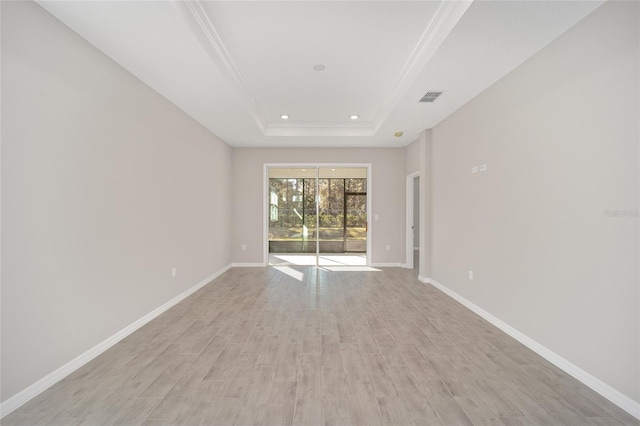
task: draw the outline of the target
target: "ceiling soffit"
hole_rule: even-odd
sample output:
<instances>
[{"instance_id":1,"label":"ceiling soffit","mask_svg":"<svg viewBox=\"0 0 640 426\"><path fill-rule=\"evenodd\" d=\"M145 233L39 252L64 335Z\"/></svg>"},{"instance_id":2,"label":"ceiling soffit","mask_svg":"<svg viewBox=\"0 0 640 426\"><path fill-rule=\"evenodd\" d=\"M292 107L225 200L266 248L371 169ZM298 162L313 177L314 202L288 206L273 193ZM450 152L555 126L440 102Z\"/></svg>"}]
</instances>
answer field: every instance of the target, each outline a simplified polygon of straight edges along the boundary
<instances>
[{"instance_id":1,"label":"ceiling soffit","mask_svg":"<svg viewBox=\"0 0 640 426\"><path fill-rule=\"evenodd\" d=\"M471 4L473 0L465 1L446 0L440 1L434 15L425 19L426 25L420 37L394 80L389 92L380 99L379 105L375 105L372 121L364 122L281 122L269 121L266 114L249 88L229 51L225 45L219 31L214 25L202 3L197 0L175 2L186 18L190 27L208 54L240 97L243 105L252 118L256 125L265 136L374 136L404 95Z\"/></svg>"},{"instance_id":2,"label":"ceiling soffit","mask_svg":"<svg viewBox=\"0 0 640 426\"><path fill-rule=\"evenodd\" d=\"M239 93L243 104L263 133L265 132L266 124L264 116L259 109L255 99L249 90L240 73L234 61L200 1L194 0L188 0L184 1L177 1L176 4L181 7L194 33L209 55L235 90Z\"/></svg>"}]
</instances>

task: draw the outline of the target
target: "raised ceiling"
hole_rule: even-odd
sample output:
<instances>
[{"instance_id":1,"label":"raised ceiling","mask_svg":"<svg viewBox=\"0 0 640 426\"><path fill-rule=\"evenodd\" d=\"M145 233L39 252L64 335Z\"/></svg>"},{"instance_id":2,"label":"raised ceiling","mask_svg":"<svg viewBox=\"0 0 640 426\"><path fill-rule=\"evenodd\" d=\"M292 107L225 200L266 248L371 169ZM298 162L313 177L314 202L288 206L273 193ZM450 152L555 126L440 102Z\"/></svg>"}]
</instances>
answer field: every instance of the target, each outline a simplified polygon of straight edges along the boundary
<instances>
[{"instance_id":1,"label":"raised ceiling","mask_svg":"<svg viewBox=\"0 0 640 426\"><path fill-rule=\"evenodd\" d=\"M460 1L41 1L37 2L81 36L232 146L273 147L364 147L403 146L416 139L421 131L432 127L526 60L604 2L600 1ZM427 91L444 91L434 103L418 103ZM325 70L313 69L320 64Z\"/></svg>"}]
</instances>

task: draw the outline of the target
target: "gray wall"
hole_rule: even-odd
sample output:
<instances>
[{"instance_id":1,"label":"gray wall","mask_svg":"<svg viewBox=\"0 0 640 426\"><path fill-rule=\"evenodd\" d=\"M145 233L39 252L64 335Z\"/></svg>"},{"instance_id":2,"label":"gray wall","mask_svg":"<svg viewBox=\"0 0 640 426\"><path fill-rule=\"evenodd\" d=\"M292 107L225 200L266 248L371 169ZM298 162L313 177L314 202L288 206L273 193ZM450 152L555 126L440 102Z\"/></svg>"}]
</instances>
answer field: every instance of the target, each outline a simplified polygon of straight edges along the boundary
<instances>
[{"instance_id":1,"label":"gray wall","mask_svg":"<svg viewBox=\"0 0 640 426\"><path fill-rule=\"evenodd\" d=\"M404 161L402 149L390 148L354 149L280 149L236 148L233 152L233 218L232 257L234 263L263 263L263 163L372 163L372 183L373 187L371 216L379 214L379 221L369 218L372 234L372 263L404 263L405 255L404 239L405 181L403 174ZM247 250L241 251L241 244L246 244ZM387 243L391 246L391 251L386 250Z\"/></svg>"},{"instance_id":2,"label":"gray wall","mask_svg":"<svg viewBox=\"0 0 640 426\"><path fill-rule=\"evenodd\" d=\"M639 298L639 132L639 15L637 2L609 2L433 129L433 253L431 277L485 310L636 401L640 401ZM607 210L631 210L629 217L610 217ZM486 163L488 171L471 175L470 167ZM475 281L468 281L467 270L475 271Z\"/></svg>"},{"instance_id":3,"label":"gray wall","mask_svg":"<svg viewBox=\"0 0 640 426\"><path fill-rule=\"evenodd\" d=\"M405 175L411 174L415 172L419 172L422 161L420 155L420 149L421 139L419 138L403 148L404 154L404 171Z\"/></svg>"},{"instance_id":4,"label":"gray wall","mask_svg":"<svg viewBox=\"0 0 640 426\"><path fill-rule=\"evenodd\" d=\"M416 172L420 172L425 160L423 157L422 146L423 142L420 138L403 148L404 152L404 169L405 176ZM414 248L419 247L420 241L420 218L419 214L420 210L420 178L414 178L414 210L413 214L414 222L414 230L413 244ZM418 264L413 266L418 269Z\"/></svg>"},{"instance_id":5,"label":"gray wall","mask_svg":"<svg viewBox=\"0 0 640 426\"><path fill-rule=\"evenodd\" d=\"M2 176L2 251L1 384L3 401L230 263L231 148L90 45L32 2L2 2ZM178 277L171 279L170 268L177 267Z\"/></svg>"},{"instance_id":6,"label":"gray wall","mask_svg":"<svg viewBox=\"0 0 640 426\"><path fill-rule=\"evenodd\" d=\"M416 224L417 232L414 232L420 248L418 264L413 266L418 269L419 278L425 283L427 278L431 276L432 245L432 153L431 130L426 130L422 131L418 139L403 148L404 154L404 170L405 176L419 171L419 183L417 187L418 206L414 204L414 220ZM416 214L416 210L420 210L420 215Z\"/></svg>"}]
</instances>

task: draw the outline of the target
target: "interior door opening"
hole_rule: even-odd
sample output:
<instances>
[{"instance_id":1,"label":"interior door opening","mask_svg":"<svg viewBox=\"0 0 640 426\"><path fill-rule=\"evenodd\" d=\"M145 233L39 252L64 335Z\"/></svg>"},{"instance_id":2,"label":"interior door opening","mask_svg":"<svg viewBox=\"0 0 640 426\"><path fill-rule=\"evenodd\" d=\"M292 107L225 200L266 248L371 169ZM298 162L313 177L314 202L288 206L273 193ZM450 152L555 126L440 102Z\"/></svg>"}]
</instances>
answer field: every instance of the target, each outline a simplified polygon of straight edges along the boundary
<instances>
[{"instance_id":1,"label":"interior door opening","mask_svg":"<svg viewBox=\"0 0 640 426\"><path fill-rule=\"evenodd\" d=\"M270 265L294 264L328 266L367 266L368 226L367 216L368 210L367 190L368 186L368 168L336 166L327 167L309 166L302 168L278 167L268 167L268 207L267 211L268 231L268 256Z\"/></svg>"},{"instance_id":2,"label":"interior door opening","mask_svg":"<svg viewBox=\"0 0 640 426\"><path fill-rule=\"evenodd\" d=\"M420 241L420 180L419 173L418 172L407 175L406 180L406 259L405 266L409 269L415 269L417 274L419 269L419 262L421 242Z\"/></svg>"}]
</instances>

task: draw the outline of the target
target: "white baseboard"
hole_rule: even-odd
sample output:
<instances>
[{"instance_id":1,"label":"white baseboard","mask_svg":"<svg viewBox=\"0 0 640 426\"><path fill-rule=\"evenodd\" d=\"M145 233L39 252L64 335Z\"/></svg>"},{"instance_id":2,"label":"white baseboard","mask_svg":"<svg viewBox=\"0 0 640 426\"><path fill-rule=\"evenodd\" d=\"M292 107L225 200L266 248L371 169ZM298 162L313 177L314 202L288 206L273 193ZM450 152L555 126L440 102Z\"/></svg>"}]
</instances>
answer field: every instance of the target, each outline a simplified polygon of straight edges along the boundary
<instances>
[{"instance_id":1,"label":"white baseboard","mask_svg":"<svg viewBox=\"0 0 640 426\"><path fill-rule=\"evenodd\" d=\"M418 275L418 280L423 283L430 283L429 278L427 278L421 275Z\"/></svg>"},{"instance_id":2,"label":"white baseboard","mask_svg":"<svg viewBox=\"0 0 640 426\"><path fill-rule=\"evenodd\" d=\"M420 281L431 285L443 292L524 345L592 389L636 418L640 419L640 404L572 363L504 322L450 289L433 279L429 278L419 277Z\"/></svg>"},{"instance_id":3,"label":"white baseboard","mask_svg":"<svg viewBox=\"0 0 640 426\"><path fill-rule=\"evenodd\" d=\"M404 267L402 263L398 262L396 263L371 263L370 267L396 267L401 268L399 267Z\"/></svg>"},{"instance_id":4,"label":"white baseboard","mask_svg":"<svg viewBox=\"0 0 640 426\"><path fill-rule=\"evenodd\" d=\"M267 266L263 263L232 263L232 265L231 266L235 268L250 267L265 267Z\"/></svg>"},{"instance_id":5,"label":"white baseboard","mask_svg":"<svg viewBox=\"0 0 640 426\"><path fill-rule=\"evenodd\" d=\"M162 305L92 348L83 353L41 379L21 391L0 404L0 419L14 411L50 387L92 360L143 326L203 287L230 269L233 265L229 264L220 270L207 277L195 285Z\"/></svg>"}]
</instances>

